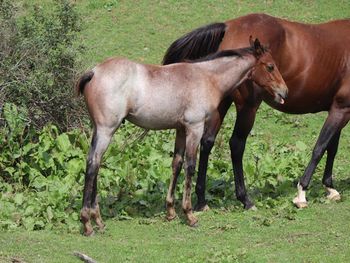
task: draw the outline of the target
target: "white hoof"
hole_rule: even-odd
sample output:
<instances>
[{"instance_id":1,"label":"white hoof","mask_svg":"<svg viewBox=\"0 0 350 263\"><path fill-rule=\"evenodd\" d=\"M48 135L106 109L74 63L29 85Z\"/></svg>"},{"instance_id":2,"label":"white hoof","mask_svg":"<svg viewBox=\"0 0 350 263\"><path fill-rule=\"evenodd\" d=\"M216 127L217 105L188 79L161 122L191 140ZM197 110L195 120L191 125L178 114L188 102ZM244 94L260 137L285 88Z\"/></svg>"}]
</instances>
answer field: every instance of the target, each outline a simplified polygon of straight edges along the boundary
<instances>
[{"instance_id":1,"label":"white hoof","mask_svg":"<svg viewBox=\"0 0 350 263\"><path fill-rule=\"evenodd\" d=\"M210 210L210 207L206 204L202 209L201 211L205 212Z\"/></svg>"},{"instance_id":2,"label":"white hoof","mask_svg":"<svg viewBox=\"0 0 350 263\"><path fill-rule=\"evenodd\" d=\"M332 188L326 187L326 190L328 194L327 195L327 199L331 200L332 201L337 201L341 200L341 197L338 191Z\"/></svg>"},{"instance_id":3,"label":"white hoof","mask_svg":"<svg viewBox=\"0 0 350 263\"><path fill-rule=\"evenodd\" d=\"M299 208L306 208L308 205L306 198L306 193L302 188L302 187L298 182L297 190L298 188L297 196L293 199L293 203Z\"/></svg>"},{"instance_id":4,"label":"white hoof","mask_svg":"<svg viewBox=\"0 0 350 263\"><path fill-rule=\"evenodd\" d=\"M252 211L257 211L258 210L256 206L254 205L247 210Z\"/></svg>"},{"instance_id":5,"label":"white hoof","mask_svg":"<svg viewBox=\"0 0 350 263\"><path fill-rule=\"evenodd\" d=\"M193 210L193 213L196 214L202 214L204 212L210 211L210 207L206 204L205 206L200 209L195 208L195 210Z\"/></svg>"}]
</instances>

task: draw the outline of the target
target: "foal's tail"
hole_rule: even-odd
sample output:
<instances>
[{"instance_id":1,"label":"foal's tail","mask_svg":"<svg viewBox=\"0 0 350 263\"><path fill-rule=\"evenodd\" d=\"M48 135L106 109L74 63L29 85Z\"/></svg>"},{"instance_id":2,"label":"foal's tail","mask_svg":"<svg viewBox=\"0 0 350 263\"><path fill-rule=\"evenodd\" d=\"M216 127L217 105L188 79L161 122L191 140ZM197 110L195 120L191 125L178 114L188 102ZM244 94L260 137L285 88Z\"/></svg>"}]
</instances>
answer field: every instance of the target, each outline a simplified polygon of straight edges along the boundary
<instances>
[{"instance_id":1,"label":"foal's tail","mask_svg":"<svg viewBox=\"0 0 350 263\"><path fill-rule=\"evenodd\" d=\"M87 72L79 78L75 86L76 94L79 95L83 94L84 89L87 83L93 78L94 74L94 72L93 71L89 71Z\"/></svg>"},{"instance_id":2,"label":"foal's tail","mask_svg":"<svg viewBox=\"0 0 350 263\"><path fill-rule=\"evenodd\" d=\"M198 28L186 34L172 43L168 49L163 59L162 63L165 65L183 61L197 59L217 51L224 35L226 30L226 23L214 23L209 25Z\"/></svg>"}]
</instances>

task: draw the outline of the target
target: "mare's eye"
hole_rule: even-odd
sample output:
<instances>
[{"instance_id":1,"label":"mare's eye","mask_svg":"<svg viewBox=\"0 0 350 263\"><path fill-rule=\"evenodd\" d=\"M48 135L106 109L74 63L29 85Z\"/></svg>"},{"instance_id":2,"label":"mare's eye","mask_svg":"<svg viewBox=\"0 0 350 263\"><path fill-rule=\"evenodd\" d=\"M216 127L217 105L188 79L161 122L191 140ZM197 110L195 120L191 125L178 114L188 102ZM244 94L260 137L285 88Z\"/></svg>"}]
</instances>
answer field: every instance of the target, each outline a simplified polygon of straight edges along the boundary
<instances>
[{"instance_id":1,"label":"mare's eye","mask_svg":"<svg viewBox=\"0 0 350 263\"><path fill-rule=\"evenodd\" d=\"M274 65L272 64L270 64L266 66L268 72L272 72L274 69Z\"/></svg>"}]
</instances>

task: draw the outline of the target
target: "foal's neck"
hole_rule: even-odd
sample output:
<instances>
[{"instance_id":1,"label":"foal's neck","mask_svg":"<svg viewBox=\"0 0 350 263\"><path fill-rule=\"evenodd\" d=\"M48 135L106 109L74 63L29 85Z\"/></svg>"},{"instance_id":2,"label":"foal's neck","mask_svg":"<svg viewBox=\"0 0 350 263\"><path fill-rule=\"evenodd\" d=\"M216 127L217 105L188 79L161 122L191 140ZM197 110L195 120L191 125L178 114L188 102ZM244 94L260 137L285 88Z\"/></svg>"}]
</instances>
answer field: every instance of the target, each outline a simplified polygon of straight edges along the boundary
<instances>
[{"instance_id":1,"label":"foal's neck","mask_svg":"<svg viewBox=\"0 0 350 263\"><path fill-rule=\"evenodd\" d=\"M203 62L203 67L212 74L214 78L218 88L224 93L231 91L237 87L248 78L250 71L257 62L256 58L251 54L246 54L242 56L224 57L209 61Z\"/></svg>"}]
</instances>

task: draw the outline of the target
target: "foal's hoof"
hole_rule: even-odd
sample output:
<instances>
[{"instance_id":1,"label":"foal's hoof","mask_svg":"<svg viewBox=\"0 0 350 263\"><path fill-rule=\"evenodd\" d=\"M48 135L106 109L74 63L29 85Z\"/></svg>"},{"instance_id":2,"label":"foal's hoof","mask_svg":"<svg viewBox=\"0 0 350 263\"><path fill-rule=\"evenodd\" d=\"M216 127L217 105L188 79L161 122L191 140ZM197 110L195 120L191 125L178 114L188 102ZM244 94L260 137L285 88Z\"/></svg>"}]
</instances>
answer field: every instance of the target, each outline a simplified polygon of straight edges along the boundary
<instances>
[{"instance_id":1,"label":"foal's hoof","mask_svg":"<svg viewBox=\"0 0 350 263\"><path fill-rule=\"evenodd\" d=\"M167 221L171 221L175 219L177 217L176 214L172 214L174 215L167 215L166 218Z\"/></svg>"},{"instance_id":2,"label":"foal's hoof","mask_svg":"<svg viewBox=\"0 0 350 263\"><path fill-rule=\"evenodd\" d=\"M96 220L96 224L97 226L99 231L102 232L104 231L106 227L104 223L100 220Z\"/></svg>"},{"instance_id":3,"label":"foal's hoof","mask_svg":"<svg viewBox=\"0 0 350 263\"><path fill-rule=\"evenodd\" d=\"M191 213L186 215L187 217L187 222L190 227L196 227L198 223L198 219L194 216L192 212Z\"/></svg>"},{"instance_id":4,"label":"foal's hoof","mask_svg":"<svg viewBox=\"0 0 350 263\"><path fill-rule=\"evenodd\" d=\"M196 222L193 224L188 226L192 227L190 228L195 228L199 227L199 225L198 221Z\"/></svg>"},{"instance_id":5,"label":"foal's hoof","mask_svg":"<svg viewBox=\"0 0 350 263\"><path fill-rule=\"evenodd\" d=\"M330 188L326 187L327 194L328 192L327 199L328 199L332 201L340 201L341 199L341 197L338 191L332 188Z\"/></svg>"},{"instance_id":6,"label":"foal's hoof","mask_svg":"<svg viewBox=\"0 0 350 263\"><path fill-rule=\"evenodd\" d=\"M194 218L196 219L192 219L191 221L188 221L188 225L191 227L195 228L198 227L198 219Z\"/></svg>"},{"instance_id":7,"label":"foal's hoof","mask_svg":"<svg viewBox=\"0 0 350 263\"><path fill-rule=\"evenodd\" d=\"M95 234L94 230L88 230L90 231L85 231L84 234L84 236L89 237L96 235Z\"/></svg>"},{"instance_id":8,"label":"foal's hoof","mask_svg":"<svg viewBox=\"0 0 350 263\"><path fill-rule=\"evenodd\" d=\"M103 225L99 225L98 227L98 231L101 233L105 233L106 229L106 227L103 223Z\"/></svg>"},{"instance_id":9,"label":"foal's hoof","mask_svg":"<svg viewBox=\"0 0 350 263\"><path fill-rule=\"evenodd\" d=\"M204 204L196 204L195 208L194 206L194 211L201 212L205 212L210 210L210 208L206 203Z\"/></svg>"},{"instance_id":10,"label":"foal's hoof","mask_svg":"<svg viewBox=\"0 0 350 263\"><path fill-rule=\"evenodd\" d=\"M300 201L298 197L294 198L293 201L294 205L298 208L306 208L308 207L308 203L305 201Z\"/></svg>"}]
</instances>

